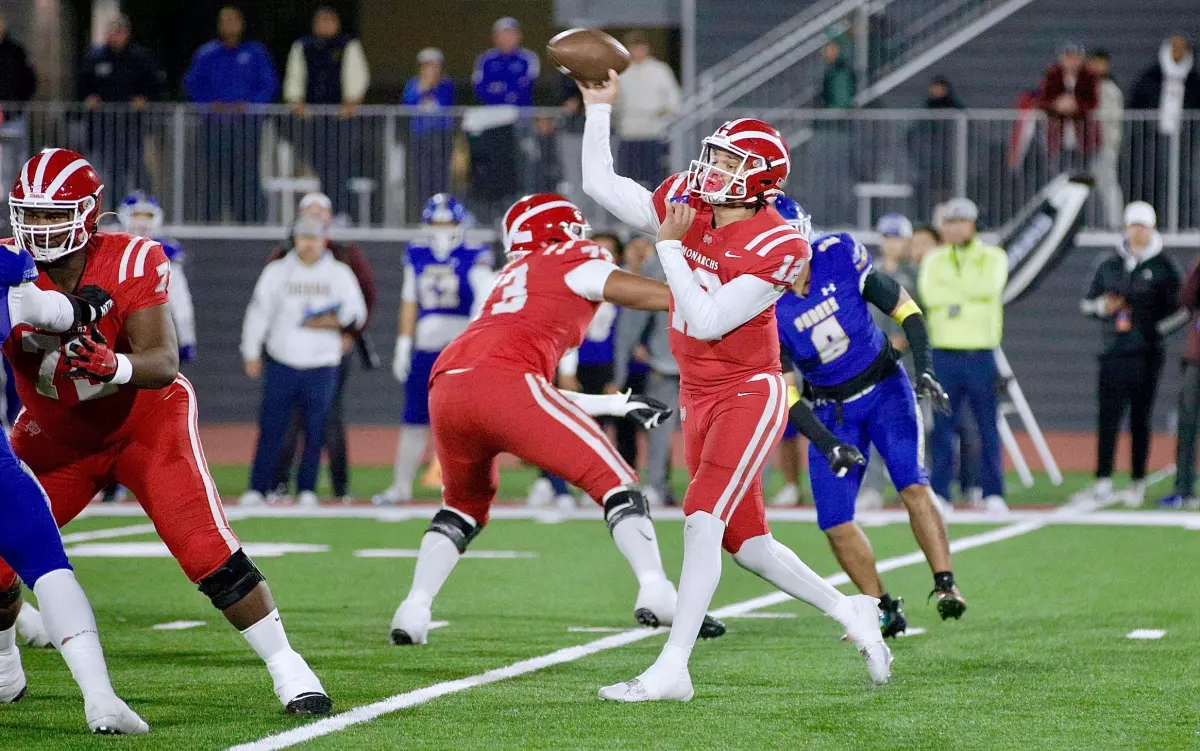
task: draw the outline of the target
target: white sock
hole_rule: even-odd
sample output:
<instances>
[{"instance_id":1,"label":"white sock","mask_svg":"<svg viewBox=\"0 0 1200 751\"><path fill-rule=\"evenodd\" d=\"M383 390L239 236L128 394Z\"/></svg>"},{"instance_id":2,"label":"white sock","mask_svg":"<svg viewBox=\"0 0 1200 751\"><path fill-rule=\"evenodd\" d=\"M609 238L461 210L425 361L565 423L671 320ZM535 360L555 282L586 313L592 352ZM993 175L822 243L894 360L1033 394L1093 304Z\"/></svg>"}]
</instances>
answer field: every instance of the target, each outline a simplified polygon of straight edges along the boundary
<instances>
[{"instance_id":1,"label":"white sock","mask_svg":"<svg viewBox=\"0 0 1200 751\"><path fill-rule=\"evenodd\" d=\"M422 539L414 572L412 586L406 599L429 607L461 556L454 542L439 532L427 532Z\"/></svg>"},{"instance_id":2,"label":"white sock","mask_svg":"<svg viewBox=\"0 0 1200 751\"><path fill-rule=\"evenodd\" d=\"M644 585L665 579L666 575L662 562L653 524L650 518L642 516L632 516L620 521L612 530L613 541L629 563L640 585Z\"/></svg>"},{"instance_id":3,"label":"white sock","mask_svg":"<svg viewBox=\"0 0 1200 751\"><path fill-rule=\"evenodd\" d=\"M90 602L70 569L59 569L41 576L33 587L42 608L43 621L51 641L66 661L76 682L85 696L97 693L113 693L98 633L98 629Z\"/></svg>"},{"instance_id":4,"label":"white sock","mask_svg":"<svg viewBox=\"0 0 1200 751\"><path fill-rule=\"evenodd\" d=\"M15 625L6 630L0 631L0 654L8 653L16 648L16 638L17 634Z\"/></svg>"},{"instance_id":5,"label":"white sock","mask_svg":"<svg viewBox=\"0 0 1200 751\"><path fill-rule=\"evenodd\" d=\"M685 666L721 576L721 546L725 525L720 519L706 512L696 512L686 517L684 529L684 559L679 583L676 610L670 634L658 661L677 667Z\"/></svg>"},{"instance_id":6,"label":"white sock","mask_svg":"<svg viewBox=\"0 0 1200 751\"><path fill-rule=\"evenodd\" d=\"M422 426L402 425L400 430L394 467L394 473L393 486L411 496L414 479L422 456L424 452L429 429Z\"/></svg>"},{"instance_id":7,"label":"white sock","mask_svg":"<svg viewBox=\"0 0 1200 751\"><path fill-rule=\"evenodd\" d=\"M789 595L815 606L827 614L845 596L814 572L789 548L774 540L770 533L746 541L734 558L738 564L761 577Z\"/></svg>"},{"instance_id":8,"label":"white sock","mask_svg":"<svg viewBox=\"0 0 1200 751\"><path fill-rule=\"evenodd\" d=\"M274 609L259 621L241 632L256 654L271 668L272 661L284 656L293 653L279 614L278 609Z\"/></svg>"}]
</instances>

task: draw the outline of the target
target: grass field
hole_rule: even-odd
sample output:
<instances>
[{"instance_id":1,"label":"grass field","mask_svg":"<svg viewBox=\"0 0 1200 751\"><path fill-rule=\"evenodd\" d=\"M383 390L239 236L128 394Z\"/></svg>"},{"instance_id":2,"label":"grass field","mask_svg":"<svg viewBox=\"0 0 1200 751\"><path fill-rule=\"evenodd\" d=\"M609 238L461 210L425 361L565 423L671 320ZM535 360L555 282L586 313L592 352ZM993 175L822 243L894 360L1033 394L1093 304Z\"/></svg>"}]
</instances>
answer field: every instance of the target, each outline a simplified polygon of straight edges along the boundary
<instances>
[{"instance_id":1,"label":"grass field","mask_svg":"<svg viewBox=\"0 0 1200 751\"><path fill-rule=\"evenodd\" d=\"M689 704L617 706L596 700L598 686L634 676L652 661L665 637L640 630L615 634L575 632L571 627L631 628L635 583L600 522L495 521L472 549L526 552L534 557L463 560L435 605L434 618L449 621L424 647L398 648L387 644L387 625L411 578L412 558L357 558L357 549L416 548L426 522L359 519L250 518L234 523L243 542L327 545L328 551L255 557L273 587L294 646L306 655L342 711L589 643L594 653L537 671L426 701L409 694L413 706L314 738L303 747L321 749L692 749L1179 749L1200 747L1199 577L1194 574L1198 530L1177 527L953 524L951 535L980 545L956 554L956 572L971 606L963 621L943 623L925 601L931 578L923 562L884 574L891 591L906 598L911 625L927 632L896 641L892 685L873 689L853 648L839 641L836 625L794 600L756 611L795 617L730 619L726 638L698 646L692 665L697 697ZM95 606L116 688L153 728L148 738L95 738L84 731L81 701L64 665L54 652L24 650L30 693L18 705L0 708L0 749L222 749L301 727L323 732L331 726L283 716L262 665L168 558L96 558L74 553L77 571ZM838 572L823 537L812 524L778 523L774 532L824 575ZM727 559L714 607L729 606L773 591ZM867 529L881 561L916 549L906 524ZM658 521L667 571L678 572L681 557L680 522ZM143 523L141 519L88 517L66 528L71 533ZM1135 628L1166 630L1160 640L1134 641L1125 635ZM154 624L192 620L207 624L187 630L152 630ZM151 542L153 535L134 534L102 543ZM994 542L978 534L1006 528L1013 537Z\"/></svg>"}]
</instances>

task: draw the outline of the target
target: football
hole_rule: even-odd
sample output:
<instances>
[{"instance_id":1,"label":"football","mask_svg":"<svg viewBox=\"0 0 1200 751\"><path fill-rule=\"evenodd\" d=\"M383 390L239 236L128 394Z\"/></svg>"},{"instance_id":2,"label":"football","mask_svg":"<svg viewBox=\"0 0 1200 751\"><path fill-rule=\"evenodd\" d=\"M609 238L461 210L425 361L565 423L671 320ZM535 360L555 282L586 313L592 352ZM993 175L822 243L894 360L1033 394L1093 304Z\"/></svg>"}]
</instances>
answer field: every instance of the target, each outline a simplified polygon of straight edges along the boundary
<instances>
[{"instance_id":1,"label":"football","mask_svg":"<svg viewBox=\"0 0 1200 751\"><path fill-rule=\"evenodd\" d=\"M627 68L630 62L630 55L627 49L612 36L598 29L574 28L562 32L551 39L547 45L547 51L551 60L558 69L576 80L587 83L601 83L608 80L607 70L612 69L619 74Z\"/></svg>"}]
</instances>

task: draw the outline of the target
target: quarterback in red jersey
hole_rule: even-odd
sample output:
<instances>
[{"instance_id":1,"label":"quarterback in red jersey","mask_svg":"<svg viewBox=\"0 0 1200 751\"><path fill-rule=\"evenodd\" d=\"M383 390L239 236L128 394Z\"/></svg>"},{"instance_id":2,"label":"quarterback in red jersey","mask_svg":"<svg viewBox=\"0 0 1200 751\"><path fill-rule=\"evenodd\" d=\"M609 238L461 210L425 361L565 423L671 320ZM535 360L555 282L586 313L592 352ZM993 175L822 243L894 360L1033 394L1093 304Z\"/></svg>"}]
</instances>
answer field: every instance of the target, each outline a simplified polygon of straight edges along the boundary
<instances>
[{"instance_id":1,"label":"quarterback in red jersey","mask_svg":"<svg viewBox=\"0 0 1200 751\"><path fill-rule=\"evenodd\" d=\"M511 453L578 486L602 507L613 540L630 565L640 585L634 615L645 626L669 625L673 621L677 595L663 568L647 503L638 487L636 472L625 462L592 416L601 415L627 416L651 429L671 412L661 403L628 394L597 396L559 390L551 384L557 364L566 351L579 345L601 301L646 310L666 310L669 299L666 285L620 270L606 249L586 239L588 226L576 205L556 194L536 194L517 201L504 216L503 238L507 259L476 319L439 356L432 369L429 388L431 424L443 479L443 508L435 516L421 542L411 590L397 610L390 629L394 644L418 644L426 642L433 600L466 548L487 522L498 485L496 458L501 451ZM702 637L722 635L724 625L702 614L695 627Z\"/></svg>"},{"instance_id":2,"label":"quarterback in red jersey","mask_svg":"<svg viewBox=\"0 0 1200 751\"><path fill-rule=\"evenodd\" d=\"M104 189L95 170L79 153L47 148L25 163L8 197L15 243L33 255L40 271L37 287L67 293L90 284L109 290L114 304L111 313L84 333L53 334L17 326L4 345L24 407L11 435L15 452L30 467L48 495L59 527L76 517L99 490L114 481L129 488L152 520L157 531L186 574L240 632L267 664L278 698L292 714L326 714L332 703L304 659L291 648L264 577L244 552L225 517L198 438L196 395L191 385L178 371L178 351L167 295L170 265L159 242L131 235L95 231ZM20 586L12 569L0 561L0 593Z\"/></svg>"},{"instance_id":3,"label":"quarterback in red jersey","mask_svg":"<svg viewBox=\"0 0 1200 751\"><path fill-rule=\"evenodd\" d=\"M687 172L671 176L653 193L631 180L614 174L609 143L611 107L620 79L612 72L603 86L581 87L586 107L582 184L586 192L625 223L657 237L657 252L672 292L670 346L680 366L682 424L691 479L684 501L685 522L684 557L676 614L669 639L658 660L636 679L601 689L601 698L621 701L688 700L694 695L688 665L698 629L720 577L722 546L743 566L784 591L815 606L842 625L862 653L873 682L885 683L890 675L891 655L880 634L878 601L865 595L845 596L813 572L790 549L773 539L765 522L760 471L784 429L791 397L781 376L774 304L786 289L808 271L808 239L788 224L770 204L790 173L791 156L783 137L771 125L751 117L729 121L704 140L701 155Z\"/></svg>"}]
</instances>

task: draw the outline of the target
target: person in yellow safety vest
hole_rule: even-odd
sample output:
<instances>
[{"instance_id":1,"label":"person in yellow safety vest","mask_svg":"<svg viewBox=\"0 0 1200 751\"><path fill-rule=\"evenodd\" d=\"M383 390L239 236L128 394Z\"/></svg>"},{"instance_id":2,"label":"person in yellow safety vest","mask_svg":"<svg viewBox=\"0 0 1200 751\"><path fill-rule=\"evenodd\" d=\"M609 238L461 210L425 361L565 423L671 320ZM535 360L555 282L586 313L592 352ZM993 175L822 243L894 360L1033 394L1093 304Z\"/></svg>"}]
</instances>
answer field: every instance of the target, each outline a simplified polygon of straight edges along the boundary
<instances>
[{"instance_id":1,"label":"person in yellow safety vest","mask_svg":"<svg viewBox=\"0 0 1200 751\"><path fill-rule=\"evenodd\" d=\"M929 331L934 367L950 400L952 415L936 415L931 444L932 451L931 486L941 499L949 500L954 463L954 434L967 400L977 420L981 443L981 476L985 511L1006 513L1001 445L996 418L998 404L996 392L997 368L993 352L1001 344L1003 325L1002 293L1008 278L1008 260L1004 249L983 242L976 234L977 206L967 198L956 198L944 204L943 245L930 252L921 263L917 284Z\"/></svg>"}]
</instances>

